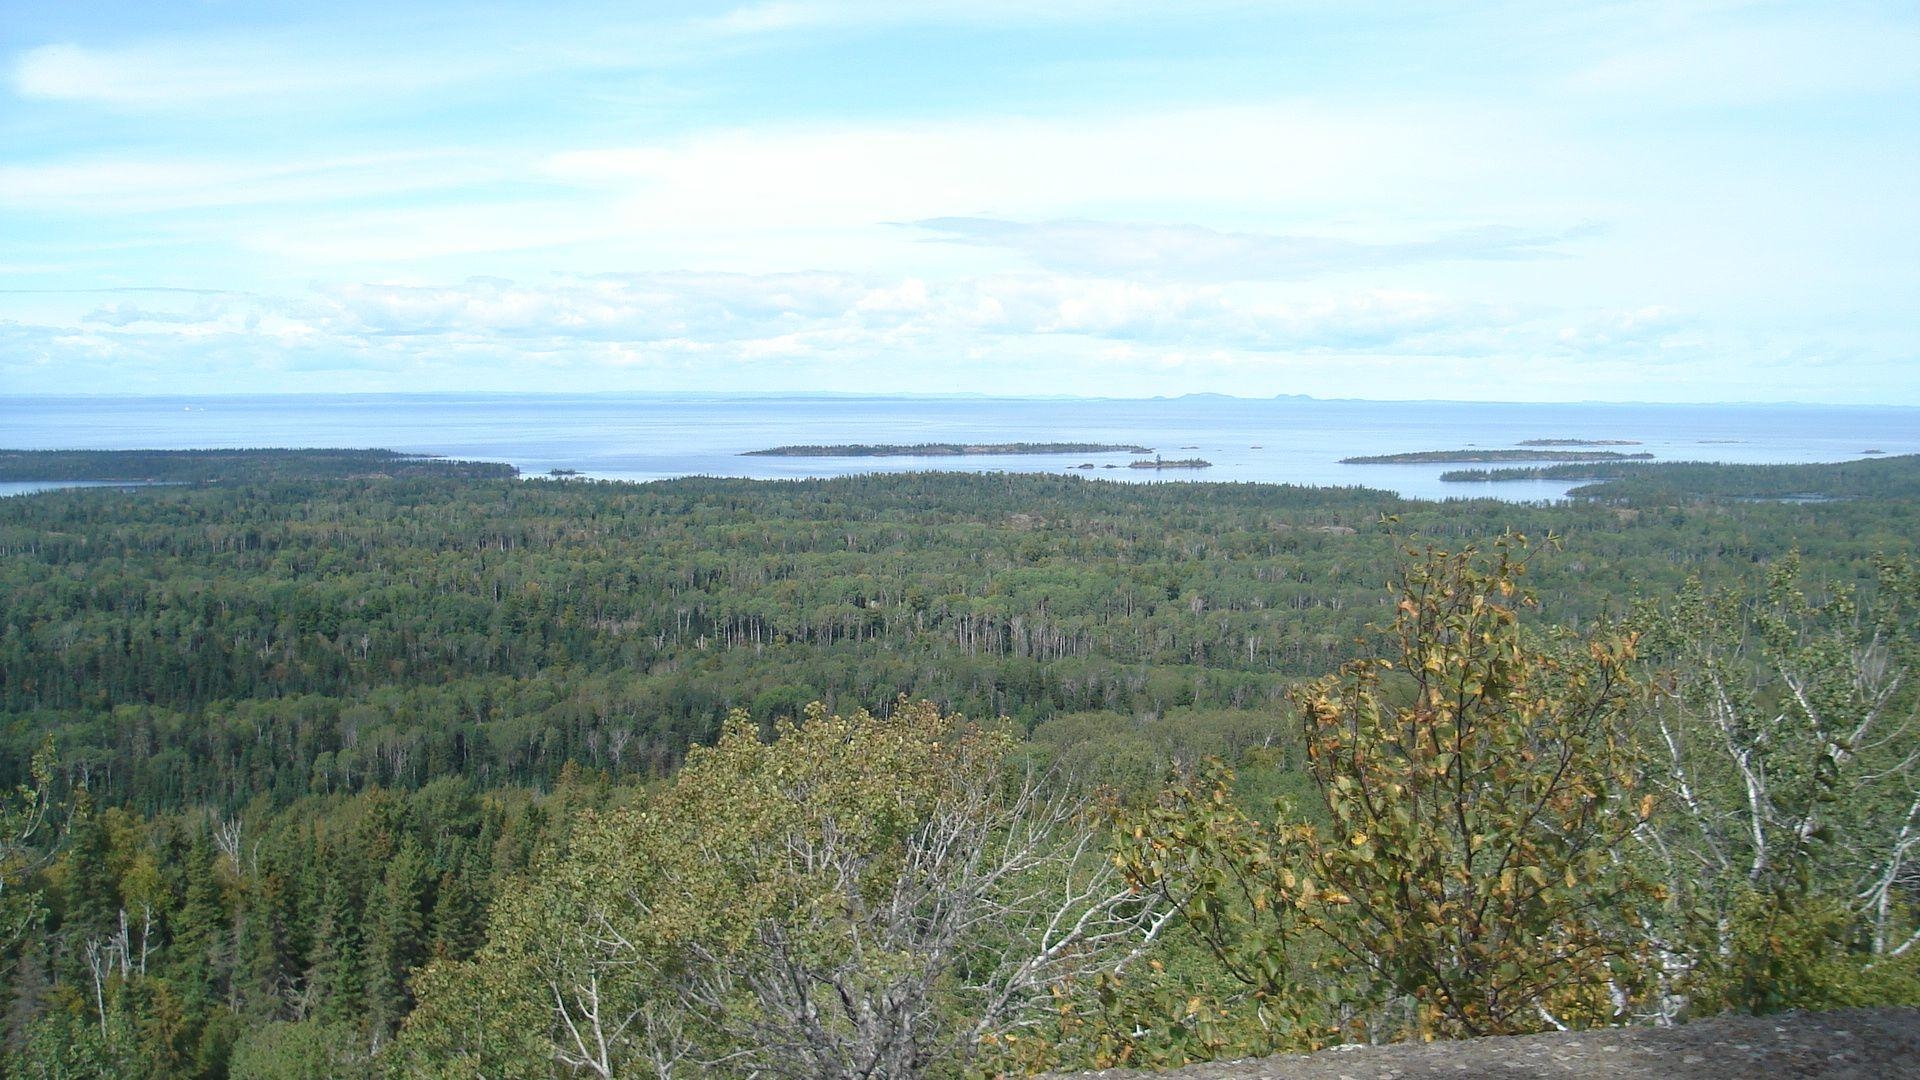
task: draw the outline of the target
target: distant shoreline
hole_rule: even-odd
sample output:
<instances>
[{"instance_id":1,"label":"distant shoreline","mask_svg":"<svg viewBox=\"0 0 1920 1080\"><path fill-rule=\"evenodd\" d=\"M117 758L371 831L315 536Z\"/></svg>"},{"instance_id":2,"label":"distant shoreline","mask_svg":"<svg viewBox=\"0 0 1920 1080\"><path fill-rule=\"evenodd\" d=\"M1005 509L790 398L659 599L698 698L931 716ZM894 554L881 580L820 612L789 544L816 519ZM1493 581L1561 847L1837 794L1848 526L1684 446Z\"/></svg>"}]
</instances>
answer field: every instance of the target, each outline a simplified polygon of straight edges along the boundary
<instances>
[{"instance_id":1,"label":"distant shoreline","mask_svg":"<svg viewBox=\"0 0 1920 1080\"><path fill-rule=\"evenodd\" d=\"M551 478L556 467L595 480L650 482L691 474L781 480L905 470L1052 471L1124 482L1190 481L1374 487L1421 499L1458 498L1463 485L1439 480L1443 470L1556 464L1550 460L1361 466L1337 463L1343 457L1400 451L1523 450L1519 440L1539 438L1635 439L1644 445L1590 448L1594 451L1651 451L1657 460L1796 463L1842 460L1874 447L1889 456L1920 453L1920 429L1905 411L1865 410L1748 413L1599 409L1582 411L1343 405L1291 408L1220 404L1219 408L1060 404L845 402L832 408L796 403L639 404L563 399L398 405L390 399L340 398L264 401L185 411L180 400L92 399L69 405L0 408L7 441L18 448L185 449L357 446L507 463L530 477ZM1206 458L1212 468L1130 469L1136 454L1104 451L1017 455L972 454L886 457L741 456L765 448L823 443L854 445L1073 443L1154 448L1166 459ZM1567 488L1546 476L1527 484L1487 485L1469 493L1515 501L1565 498ZM124 461L112 464L110 479L146 479L152 471ZM372 475L412 466L372 461L339 470ZM67 475L33 467L28 479L55 480Z\"/></svg>"},{"instance_id":2,"label":"distant shoreline","mask_svg":"<svg viewBox=\"0 0 1920 1080\"><path fill-rule=\"evenodd\" d=\"M1128 444L1076 443L1037 443L1019 442L994 444L941 443L901 444L792 445L742 452L741 456L815 457L925 457L991 455L1033 455L1111 453L1147 454L1152 452L1152 448Z\"/></svg>"},{"instance_id":3,"label":"distant shoreline","mask_svg":"<svg viewBox=\"0 0 1920 1080\"><path fill-rule=\"evenodd\" d=\"M1503 462L1605 462L1654 459L1652 453L1627 453L1611 451L1575 451L1491 449L1484 450L1460 449L1355 456L1339 459L1341 464L1437 464Z\"/></svg>"}]
</instances>

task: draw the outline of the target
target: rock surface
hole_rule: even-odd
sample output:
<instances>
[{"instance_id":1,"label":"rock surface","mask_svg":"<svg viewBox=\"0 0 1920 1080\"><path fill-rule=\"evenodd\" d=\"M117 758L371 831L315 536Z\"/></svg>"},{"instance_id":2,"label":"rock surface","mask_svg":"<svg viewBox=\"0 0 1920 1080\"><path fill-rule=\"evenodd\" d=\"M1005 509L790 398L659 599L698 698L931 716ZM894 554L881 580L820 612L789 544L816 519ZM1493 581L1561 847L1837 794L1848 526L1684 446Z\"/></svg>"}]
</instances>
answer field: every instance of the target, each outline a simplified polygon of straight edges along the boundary
<instances>
[{"instance_id":1,"label":"rock surface","mask_svg":"<svg viewBox=\"0 0 1920 1080\"><path fill-rule=\"evenodd\" d=\"M1790 1078L1920 1078L1920 1008L1881 1008L1754 1017L1724 1016L1667 1028L1642 1027L1420 1044L1336 1048L1312 1054L1197 1065L1162 1073L1115 1070L1078 1074L1079 1080L1435 1080L1439 1078L1484 1077L1508 1080L1542 1077L1604 1078L1610 1080L1786 1080Z\"/></svg>"}]
</instances>

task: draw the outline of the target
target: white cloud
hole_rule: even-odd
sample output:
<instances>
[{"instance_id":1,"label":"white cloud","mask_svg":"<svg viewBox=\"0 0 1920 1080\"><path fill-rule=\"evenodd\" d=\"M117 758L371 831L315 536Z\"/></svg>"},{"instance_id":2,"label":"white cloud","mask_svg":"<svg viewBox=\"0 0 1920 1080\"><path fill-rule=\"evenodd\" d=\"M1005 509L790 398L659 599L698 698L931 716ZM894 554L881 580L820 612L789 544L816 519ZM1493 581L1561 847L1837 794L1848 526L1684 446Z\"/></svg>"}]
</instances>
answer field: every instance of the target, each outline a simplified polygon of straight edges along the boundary
<instances>
[{"instance_id":1,"label":"white cloud","mask_svg":"<svg viewBox=\"0 0 1920 1080\"><path fill-rule=\"evenodd\" d=\"M1545 397L1713 399L1754 363L1774 364L1773 395L1840 400L1850 375L1874 370L1884 385L1910 388L1911 361L1810 340L1793 347L1654 310L1532 311L1478 305L1428 293L1395 291L1325 292L1019 276L954 282L870 281L839 275L624 275L520 283L488 278L447 285L342 284L293 301L240 297L102 305L77 325L0 324L0 382L20 392L54 392L98 378L133 392L517 388L573 390L743 387L867 391L992 388L1001 392L1148 393L1181 388L1376 396L1518 399Z\"/></svg>"},{"instance_id":2,"label":"white cloud","mask_svg":"<svg viewBox=\"0 0 1920 1080\"><path fill-rule=\"evenodd\" d=\"M1817 12L1739 6L1697 12L1681 7L1650 10L1633 35L1568 77L1565 85L1579 93L1606 96L1659 107L1771 104L1786 100L1911 91L1920 87L1920 29L1909 19L1878 19L1870 12L1837 7Z\"/></svg>"},{"instance_id":3,"label":"white cloud","mask_svg":"<svg viewBox=\"0 0 1920 1080\"><path fill-rule=\"evenodd\" d=\"M1591 230L1546 235L1510 227L1488 226L1419 241L1371 242L1328 236L1225 232L1192 225L1071 220L1030 223L990 218L948 217L910 223L954 242L1016 250L1044 267L1070 272L1140 276L1158 279L1243 280L1300 278L1331 272L1370 269L1432 261L1511 261L1558 257L1557 245Z\"/></svg>"},{"instance_id":4,"label":"white cloud","mask_svg":"<svg viewBox=\"0 0 1920 1080\"><path fill-rule=\"evenodd\" d=\"M184 324L204 323L210 317L204 312L180 312L158 311L143 308L137 305L116 302L103 305L84 316L82 322L97 323L119 328L141 323Z\"/></svg>"},{"instance_id":5,"label":"white cloud","mask_svg":"<svg viewBox=\"0 0 1920 1080\"><path fill-rule=\"evenodd\" d=\"M374 196L390 196L480 182L500 174L466 154L425 150L276 160L260 159L119 156L0 166L0 207L86 212L89 216L308 202L341 202Z\"/></svg>"},{"instance_id":6,"label":"white cloud","mask_svg":"<svg viewBox=\"0 0 1920 1080\"><path fill-rule=\"evenodd\" d=\"M314 268L401 266L417 261L558 248L603 239L607 231L596 223L593 208L560 199L536 200L503 198L493 201L451 196L427 206L319 209L309 213L273 215L232 228L232 241L241 249L267 256L273 261Z\"/></svg>"},{"instance_id":7,"label":"white cloud","mask_svg":"<svg viewBox=\"0 0 1920 1080\"><path fill-rule=\"evenodd\" d=\"M737 55L744 40L785 31L832 26L856 27L918 22L1023 23L1122 17L1128 9L1152 12L1152 4L1118 4L1084 0L1037 6L1005 0L903 3L772 0L741 6L713 17L607 11L602 5L559 3L521 13L501 8L478 20L470 9L401 5L384 17L325 11L313 18L263 22L267 29L151 37L109 47L61 41L27 48L14 57L9 82L20 97L141 113L218 109L243 113L267 112L293 105L333 112L350 102L394 101L465 84L483 86L521 77L588 71L664 71ZM351 18L354 29L350 44L342 44L342 25Z\"/></svg>"},{"instance_id":8,"label":"white cloud","mask_svg":"<svg viewBox=\"0 0 1920 1080\"><path fill-rule=\"evenodd\" d=\"M1465 369L1521 356L1578 379L1642 356L1685 369L1711 354L1724 383L1744 356L1815 356L1837 365L1912 355L1914 125L1907 106L1920 86L1920 25L1904 7L1659 0L1478 12L1417 0L1384 19L1323 0L1197 0L1213 19L1150 1L790 0L620 11L563 0L534 12L401 5L345 15L175 7L138 21L165 38L42 5L4 60L18 140L0 160L0 232L10 244L1 314L29 324L20 356L162 357L193 371L201 351L243 368L248 347L289 367L454 371L460 361L574 371L709 365L720 383L765 364L862 364L893 377L921 356L1023 358L997 375L1026 381L1110 349L1193 373L1388 355ZM145 281L280 292L281 301L65 296L66 288ZM1015 41L976 83L955 82L955 59ZM1565 230L1595 218L1612 226L1602 239ZM956 47L920 66L915 56L933 43Z\"/></svg>"},{"instance_id":9,"label":"white cloud","mask_svg":"<svg viewBox=\"0 0 1920 1080\"><path fill-rule=\"evenodd\" d=\"M1014 24L1059 23L1092 20L1111 23L1141 15L1164 16L1166 7L1151 0L1052 0L1040 5L1027 0L917 0L911 4L890 0L767 0L737 7L712 20L713 26L729 32L757 34L830 26L870 26L907 23ZM1189 19L1205 11L1248 6L1247 0L1188 0L1181 9ZM1293 6L1301 8L1319 6L1296 1Z\"/></svg>"},{"instance_id":10,"label":"white cloud","mask_svg":"<svg viewBox=\"0 0 1920 1080\"><path fill-rule=\"evenodd\" d=\"M1040 118L1014 116L909 125L810 126L731 130L636 146L562 153L547 159L546 172L555 179L625 195L620 223L632 230L700 222L739 229L858 224L960 215L1020 216L1092 209L1142 210L1200 203L1227 217L1271 217L1278 208L1304 216L1388 193L1406 194L1415 168L1421 184L1465 183L1501 168L1515 132L1495 115L1410 109L1358 113L1304 105L1154 111Z\"/></svg>"},{"instance_id":11,"label":"white cloud","mask_svg":"<svg viewBox=\"0 0 1920 1080\"><path fill-rule=\"evenodd\" d=\"M618 344L749 360L770 356L814 356L894 349L948 350L1062 339L1235 355L1393 351L1421 355L1485 355L1507 347L1546 349L1652 341L1673 321L1664 313L1597 313L1585 319L1581 338L1570 340L1554 313L1492 307L1415 291L1301 292L1272 289L1019 274L934 283L919 279L877 280L827 273L749 275L676 273L563 277L533 284L484 277L447 285L353 283L328 286L296 301L244 297L201 298L180 307L114 301L94 308L78 321L147 338L250 333L307 340L353 351L412 341L406 348L422 351L455 346L548 353Z\"/></svg>"},{"instance_id":12,"label":"white cloud","mask_svg":"<svg viewBox=\"0 0 1920 1080\"><path fill-rule=\"evenodd\" d=\"M774 2L760 3L733 9L715 20L716 27L727 32L755 34L819 25L840 21L842 13L831 6L817 3L801 3L790 0L774 0Z\"/></svg>"},{"instance_id":13,"label":"white cloud","mask_svg":"<svg viewBox=\"0 0 1920 1080\"><path fill-rule=\"evenodd\" d=\"M1668 342L1689 330L1692 321L1673 309L1658 304L1630 309L1604 309L1586 313L1576 322L1562 327L1556 335L1559 344L1576 355L1602 353L1624 345Z\"/></svg>"},{"instance_id":14,"label":"white cloud","mask_svg":"<svg viewBox=\"0 0 1920 1080\"><path fill-rule=\"evenodd\" d=\"M778 336L796 325L818 325L848 319L866 302L884 293L848 278L825 274L738 275L666 274L570 278L543 285L525 285L503 280L477 279L450 286L352 284L328 288L322 296L335 307L340 332L382 335L448 335L478 339L494 337L643 341L683 338L722 341Z\"/></svg>"},{"instance_id":15,"label":"white cloud","mask_svg":"<svg viewBox=\"0 0 1920 1080\"><path fill-rule=\"evenodd\" d=\"M435 57L432 63L407 62L374 46L344 54L297 39L216 39L157 41L109 49L61 43L30 48L19 55L11 71L14 90L23 97L141 111L195 107L217 102L264 110L298 100L322 102L340 95L417 93L432 86L473 79L497 67L484 57Z\"/></svg>"},{"instance_id":16,"label":"white cloud","mask_svg":"<svg viewBox=\"0 0 1920 1080\"><path fill-rule=\"evenodd\" d=\"M611 253L632 251L644 265L759 270L828 264L849 268L979 266L993 256L926 244L885 222L1052 219L1021 243L1072 273L1102 272L1097 257L1135 262L1104 269L1184 276L1208 261L1263 260L1262 276L1285 274L1279 264L1353 264L1359 252L1386 252L1362 230L1346 240L1208 230L1193 226L1103 226L1059 220L1062 213L1151 220L1202 206L1213 221L1316 220L1369 203L1408 200L1415 185L1475 186L1509 162L1514 127L1489 114L1406 111L1352 113L1293 105L893 124L787 125L712 131L629 146L534 156L506 147L268 156L116 154L0 166L0 207L108 219L124 213L176 214L168 231L259 252L293 265L370 267L425 258L577 245L601 253L586 266L620 267ZM1446 234L1428 248L1522 255L1548 237ZM205 229L181 211L204 211Z\"/></svg>"}]
</instances>

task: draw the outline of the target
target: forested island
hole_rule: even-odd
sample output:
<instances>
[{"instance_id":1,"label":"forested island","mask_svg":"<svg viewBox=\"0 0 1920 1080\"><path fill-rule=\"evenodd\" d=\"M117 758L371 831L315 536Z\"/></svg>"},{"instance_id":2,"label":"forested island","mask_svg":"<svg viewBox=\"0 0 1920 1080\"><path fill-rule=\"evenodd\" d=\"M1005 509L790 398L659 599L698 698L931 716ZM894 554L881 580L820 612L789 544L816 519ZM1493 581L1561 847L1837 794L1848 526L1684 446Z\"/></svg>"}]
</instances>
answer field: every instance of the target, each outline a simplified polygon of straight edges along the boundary
<instances>
[{"instance_id":1,"label":"forested island","mask_svg":"<svg viewBox=\"0 0 1920 1080\"><path fill-rule=\"evenodd\" d=\"M1200 469L1212 467L1212 462L1197 458L1173 459L1161 459L1157 457L1151 460L1135 460L1127 466L1134 469Z\"/></svg>"},{"instance_id":2,"label":"forested island","mask_svg":"<svg viewBox=\"0 0 1920 1080\"><path fill-rule=\"evenodd\" d=\"M1653 454L1645 452L1541 450L1499 449L1470 449L1425 451L1356 456L1340 459L1341 464L1416 464L1533 461L1567 462L1642 460L1654 458Z\"/></svg>"},{"instance_id":3,"label":"forested island","mask_svg":"<svg viewBox=\"0 0 1920 1080\"><path fill-rule=\"evenodd\" d=\"M994 444L928 443L900 445L893 444L794 445L742 452L744 456L832 457L923 457L989 455L1041 455L1087 453L1152 453L1151 448L1136 445L1062 442L1017 442Z\"/></svg>"},{"instance_id":4,"label":"forested island","mask_svg":"<svg viewBox=\"0 0 1920 1080\"><path fill-rule=\"evenodd\" d=\"M1920 999L1920 913L1910 807L1920 798L1920 568L1920 457L1802 466L1580 464L1615 485L1570 503L1418 502L1373 490L932 472L782 482L528 483L505 466L328 450L18 455L34 478L167 478L171 486L53 491L0 500L0 1075L170 1077L983 1074L1180 1063L1378 1039L1415 1039ZM1770 498L1781 490L1832 496L1819 506Z\"/></svg>"},{"instance_id":5,"label":"forested island","mask_svg":"<svg viewBox=\"0 0 1920 1080\"><path fill-rule=\"evenodd\" d=\"M1521 440L1517 445L1525 447L1570 447L1615 446L1640 445L1640 440L1620 439L1545 438Z\"/></svg>"}]
</instances>

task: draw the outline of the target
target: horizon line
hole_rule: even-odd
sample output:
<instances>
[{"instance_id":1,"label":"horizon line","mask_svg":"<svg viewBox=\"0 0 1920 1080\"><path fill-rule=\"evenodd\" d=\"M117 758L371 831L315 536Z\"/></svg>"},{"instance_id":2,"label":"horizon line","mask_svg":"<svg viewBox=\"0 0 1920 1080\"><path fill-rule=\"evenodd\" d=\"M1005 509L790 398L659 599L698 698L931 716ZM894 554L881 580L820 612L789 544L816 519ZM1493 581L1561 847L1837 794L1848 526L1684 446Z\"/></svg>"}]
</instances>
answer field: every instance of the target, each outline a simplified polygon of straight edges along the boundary
<instances>
[{"instance_id":1,"label":"horizon line","mask_svg":"<svg viewBox=\"0 0 1920 1080\"><path fill-rule=\"evenodd\" d=\"M1303 394L1247 396L1211 391L1153 395L999 394L974 391L930 392L898 391L770 390L373 390L365 391L223 391L199 393L85 392L44 393L28 392L0 392L0 400L190 401L203 400L350 398L454 398L467 397L545 399L604 397L688 399L694 398L754 400L785 399L900 400L957 400L1027 402L1170 402L1194 399L1219 399L1238 402L1307 402L1331 404L1421 405L1608 406L1736 408L1771 407L1886 409L1920 409L1920 404L1777 400L1684 401L1633 399L1559 399L1555 400L1325 397Z\"/></svg>"}]
</instances>

